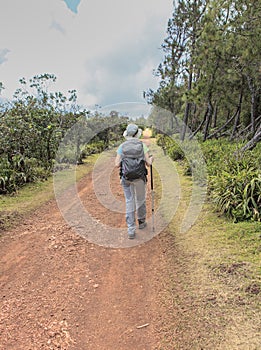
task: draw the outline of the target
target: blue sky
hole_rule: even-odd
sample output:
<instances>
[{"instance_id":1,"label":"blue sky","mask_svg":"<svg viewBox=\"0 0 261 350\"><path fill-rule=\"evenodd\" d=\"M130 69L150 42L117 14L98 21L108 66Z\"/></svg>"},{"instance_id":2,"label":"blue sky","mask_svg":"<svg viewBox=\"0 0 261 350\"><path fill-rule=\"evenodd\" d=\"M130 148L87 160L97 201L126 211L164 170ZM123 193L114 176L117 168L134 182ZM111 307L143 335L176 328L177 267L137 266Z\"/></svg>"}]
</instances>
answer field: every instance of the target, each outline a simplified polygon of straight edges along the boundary
<instances>
[{"instance_id":1,"label":"blue sky","mask_svg":"<svg viewBox=\"0 0 261 350\"><path fill-rule=\"evenodd\" d=\"M68 90L76 89L79 103L89 108L95 105L104 106L111 104L127 102L144 102L143 91L158 86L158 82L152 73L162 59L163 55L160 46L166 35L167 22L172 12L172 0L52 0L8 0L1 3L0 20L0 80L5 88L2 92L2 97L7 98L12 97L15 90L19 85L19 79L25 76L27 80L37 74L48 73L56 75L57 83L49 89L60 91L66 94Z\"/></svg>"},{"instance_id":2,"label":"blue sky","mask_svg":"<svg viewBox=\"0 0 261 350\"><path fill-rule=\"evenodd\" d=\"M79 5L81 0L64 0L70 10L76 13L79 11L77 11L78 5Z\"/></svg>"}]
</instances>

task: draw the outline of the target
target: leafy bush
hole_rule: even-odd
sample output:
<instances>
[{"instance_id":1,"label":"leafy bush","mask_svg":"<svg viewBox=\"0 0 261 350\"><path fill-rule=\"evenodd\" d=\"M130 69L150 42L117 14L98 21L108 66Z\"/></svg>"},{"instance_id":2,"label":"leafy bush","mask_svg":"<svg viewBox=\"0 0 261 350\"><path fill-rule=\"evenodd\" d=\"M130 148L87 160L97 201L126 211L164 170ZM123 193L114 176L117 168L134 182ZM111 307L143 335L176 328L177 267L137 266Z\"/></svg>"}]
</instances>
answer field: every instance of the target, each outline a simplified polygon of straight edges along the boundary
<instances>
[{"instance_id":1,"label":"leafy bush","mask_svg":"<svg viewBox=\"0 0 261 350\"><path fill-rule=\"evenodd\" d=\"M248 220L256 220L260 221L261 217L261 178L259 166L258 148L241 155L238 151L242 146L242 144L232 143L227 140L220 141L216 140L207 142L202 145L206 158L210 180L209 183L209 192L210 196L216 205L218 210L228 217L232 218L234 222Z\"/></svg>"},{"instance_id":2,"label":"leafy bush","mask_svg":"<svg viewBox=\"0 0 261 350\"><path fill-rule=\"evenodd\" d=\"M167 149L173 142L173 141L170 137L165 134L158 134L156 137L156 144L160 147L164 149Z\"/></svg>"},{"instance_id":3,"label":"leafy bush","mask_svg":"<svg viewBox=\"0 0 261 350\"><path fill-rule=\"evenodd\" d=\"M200 146L204 155L204 157L208 167L208 171L209 175L217 175L221 168L226 168L230 166L226 163L231 159L235 159L236 153L240 148L242 144L230 142L228 139L219 139L217 140L209 140L200 143ZM241 157L237 157L236 160L239 161Z\"/></svg>"},{"instance_id":4,"label":"leafy bush","mask_svg":"<svg viewBox=\"0 0 261 350\"><path fill-rule=\"evenodd\" d=\"M256 168L249 166L244 167L241 168L236 164L231 163L229 170L221 170L218 175L211 178L211 191L210 195L219 210L227 216L231 218L236 222L251 219L260 221L261 217L260 206L261 208L261 175Z\"/></svg>"},{"instance_id":5,"label":"leafy bush","mask_svg":"<svg viewBox=\"0 0 261 350\"><path fill-rule=\"evenodd\" d=\"M261 176L260 172L261 156L261 146L259 143L256 148L242 155L237 151L242 147L243 143L232 143L228 139L210 140L200 143L201 150L203 151L204 159L201 153L197 151L198 145L185 140L182 144L182 149L176 141L165 135L160 135L157 140L157 144L162 147L166 147L168 153L173 160L183 160L184 174L189 176L193 175L193 179L201 183L206 179L205 164L207 164L208 180L208 193L219 211L230 218L234 221L254 220L261 221Z\"/></svg>"},{"instance_id":6,"label":"leafy bush","mask_svg":"<svg viewBox=\"0 0 261 350\"><path fill-rule=\"evenodd\" d=\"M119 116L117 111L107 116L99 115L96 111L94 115L89 111L83 110L76 103L77 99L76 90L68 90L68 97L59 92L49 92L46 87L51 83L56 81L56 77L51 74L42 74L34 77L27 82L24 78L20 79L21 87L16 90L12 100L8 105L0 103L0 181L0 193L10 193L27 183L46 178L53 171L67 167L71 164L81 164L83 159L88 155L102 151L109 146L112 140L116 141L120 139L125 128L128 118ZM91 144L84 146L91 138ZM55 160L62 164L56 164Z\"/></svg>"},{"instance_id":7,"label":"leafy bush","mask_svg":"<svg viewBox=\"0 0 261 350\"><path fill-rule=\"evenodd\" d=\"M169 155L172 160L177 161L181 161L183 166L184 171L184 175L189 176L193 176L193 180L201 184L206 184L206 167L205 160L198 143L193 141L187 140L181 142L179 138L179 134L173 135L172 138L166 135L160 134L157 138L157 144L164 149L164 153Z\"/></svg>"},{"instance_id":8,"label":"leafy bush","mask_svg":"<svg viewBox=\"0 0 261 350\"><path fill-rule=\"evenodd\" d=\"M60 165L61 164L76 164L80 156L77 153L77 151L76 146L72 144L67 144L69 145L63 145L63 147L60 147L58 151L57 150L56 158ZM57 170L57 166L56 165L55 170Z\"/></svg>"},{"instance_id":9,"label":"leafy bush","mask_svg":"<svg viewBox=\"0 0 261 350\"><path fill-rule=\"evenodd\" d=\"M102 152L105 148L106 147L103 141L96 141L98 142L89 143L84 146L82 150L82 157L84 158L90 155Z\"/></svg>"},{"instance_id":10,"label":"leafy bush","mask_svg":"<svg viewBox=\"0 0 261 350\"><path fill-rule=\"evenodd\" d=\"M156 141L157 143L157 145L163 148L164 152L168 154L172 160L176 161L177 160L181 160L185 158L184 152L176 141L168 136L164 134L159 134Z\"/></svg>"},{"instance_id":11,"label":"leafy bush","mask_svg":"<svg viewBox=\"0 0 261 350\"><path fill-rule=\"evenodd\" d=\"M178 144L174 143L173 144L173 145L168 148L167 151L167 152L171 159L175 161L179 160L183 160L185 156L183 151Z\"/></svg>"},{"instance_id":12,"label":"leafy bush","mask_svg":"<svg viewBox=\"0 0 261 350\"><path fill-rule=\"evenodd\" d=\"M0 168L1 172L0 181L0 194L11 193L15 191L20 187L27 183L36 181L46 179L50 173L48 170L40 166L38 159L24 157L17 155L8 160L7 158L0 158Z\"/></svg>"}]
</instances>

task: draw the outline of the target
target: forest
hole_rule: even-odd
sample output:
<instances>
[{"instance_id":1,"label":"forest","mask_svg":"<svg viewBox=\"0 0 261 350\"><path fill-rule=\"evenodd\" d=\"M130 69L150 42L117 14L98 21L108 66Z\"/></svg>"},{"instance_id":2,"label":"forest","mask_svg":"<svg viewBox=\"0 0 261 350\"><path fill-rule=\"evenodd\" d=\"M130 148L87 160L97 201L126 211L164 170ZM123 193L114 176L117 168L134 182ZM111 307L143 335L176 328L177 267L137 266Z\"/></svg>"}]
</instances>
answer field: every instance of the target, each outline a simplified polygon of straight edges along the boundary
<instances>
[{"instance_id":1,"label":"forest","mask_svg":"<svg viewBox=\"0 0 261 350\"><path fill-rule=\"evenodd\" d=\"M260 172L261 156L261 100L260 96L261 82L261 43L260 39L261 5L259 1L227 0L176 0L173 6L173 12L168 22L165 39L161 47L164 57L153 73L160 79L158 90L149 89L142 93L146 102L155 107L147 119L140 117L137 121L141 127L148 126L153 128L158 145L174 160L183 163L185 175L191 175L195 160L187 160L182 149L194 139L200 142L208 169L208 194L220 211L235 221L246 220L261 220L261 176ZM55 169L55 161L60 143L75 124L86 132L75 133L76 142L68 141L67 148L59 162L65 167L72 163L81 164L89 154L100 152L119 141L128 120L114 110L107 116L80 108L77 103L77 91L68 89L68 95L58 92L51 92L50 87L57 80L54 74L45 73L34 76L28 81L22 77L11 101L0 100L1 136L0 155L0 195L4 196L17 192L20 187L28 183L46 179ZM159 108L169 113L155 112ZM0 93L4 86L0 81Z\"/></svg>"},{"instance_id":2,"label":"forest","mask_svg":"<svg viewBox=\"0 0 261 350\"><path fill-rule=\"evenodd\" d=\"M248 1L222 1L180 0L175 3L173 14L168 23L167 36L161 46L165 56L154 73L160 77L160 85L157 91L149 89L145 94L148 101L172 112L172 118L168 122L168 129L173 130L175 126L179 127L177 117L182 118L185 126L181 132L182 139L184 140L187 126L191 132L190 139L200 132L203 141L227 135L231 141L241 138L252 140L244 149L252 148L261 138L260 119L261 112L260 99L261 74L260 57L261 53L260 35L261 7L260 2L252 0ZM162 125L167 123L162 120Z\"/></svg>"}]
</instances>

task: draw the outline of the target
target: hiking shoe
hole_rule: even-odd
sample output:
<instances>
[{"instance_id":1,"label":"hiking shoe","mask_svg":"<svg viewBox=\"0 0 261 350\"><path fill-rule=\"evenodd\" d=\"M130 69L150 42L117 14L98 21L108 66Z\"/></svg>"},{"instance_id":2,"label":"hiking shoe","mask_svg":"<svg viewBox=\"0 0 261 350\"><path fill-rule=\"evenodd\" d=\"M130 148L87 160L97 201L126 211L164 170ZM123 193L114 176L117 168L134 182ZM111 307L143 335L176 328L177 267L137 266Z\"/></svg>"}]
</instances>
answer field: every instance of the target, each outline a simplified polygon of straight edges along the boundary
<instances>
[{"instance_id":1,"label":"hiking shoe","mask_svg":"<svg viewBox=\"0 0 261 350\"><path fill-rule=\"evenodd\" d=\"M128 238L130 239L134 239L135 237L135 232L131 232L129 233L128 234Z\"/></svg>"},{"instance_id":2,"label":"hiking shoe","mask_svg":"<svg viewBox=\"0 0 261 350\"><path fill-rule=\"evenodd\" d=\"M142 229L146 227L147 225L146 221L144 220L138 220L139 225L139 229Z\"/></svg>"}]
</instances>

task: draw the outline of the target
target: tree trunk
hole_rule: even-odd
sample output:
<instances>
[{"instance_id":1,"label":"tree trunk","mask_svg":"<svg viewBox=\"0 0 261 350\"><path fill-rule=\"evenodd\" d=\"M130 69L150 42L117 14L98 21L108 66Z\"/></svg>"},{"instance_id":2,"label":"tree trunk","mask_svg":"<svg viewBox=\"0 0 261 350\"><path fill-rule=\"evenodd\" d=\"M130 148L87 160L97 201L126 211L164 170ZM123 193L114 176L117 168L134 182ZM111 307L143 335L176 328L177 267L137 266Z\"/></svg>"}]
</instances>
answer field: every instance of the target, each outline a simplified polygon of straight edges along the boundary
<instances>
[{"instance_id":1,"label":"tree trunk","mask_svg":"<svg viewBox=\"0 0 261 350\"><path fill-rule=\"evenodd\" d=\"M257 131L252 139L245 145L240 149L240 152L244 153L245 151L253 149L256 145L257 143L261 141L261 125L259 125L259 129L258 127Z\"/></svg>"},{"instance_id":2,"label":"tree trunk","mask_svg":"<svg viewBox=\"0 0 261 350\"><path fill-rule=\"evenodd\" d=\"M218 58L216 62L215 68L212 74L208 94L208 103L206 119L206 124L205 124L203 140L206 141L209 132L209 128L213 114L213 109L212 98L215 81L215 78L219 64L220 59Z\"/></svg>"},{"instance_id":3,"label":"tree trunk","mask_svg":"<svg viewBox=\"0 0 261 350\"><path fill-rule=\"evenodd\" d=\"M243 96L243 83L241 89L241 90L239 98L239 100L237 108L237 112L235 118L234 126L230 137L230 140L233 140L237 129L239 124L240 119L241 111Z\"/></svg>"},{"instance_id":4,"label":"tree trunk","mask_svg":"<svg viewBox=\"0 0 261 350\"><path fill-rule=\"evenodd\" d=\"M188 122L190 110L190 102L187 102L186 105L184 116L183 124L182 129L181 137L181 141L184 141L185 138L188 125Z\"/></svg>"},{"instance_id":5,"label":"tree trunk","mask_svg":"<svg viewBox=\"0 0 261 350\"><path fill-rule=\"evenodd\" d=\"M184 141L186 134L188 123L190 111L191 105L191 103L187 101L184 115L182 131L181 136L181 141ZM188 84L187 91L190 91L192 86L192 66L191 66L188 80Z\"/></svg>"},{"instance_id":6,"label":"tree trunk","mask_svg":"<svg viewBox=\"0 0 261 350\"><path fill-rule=\"evenodd\" d=\"M192 122L191 129L194 129L194 127L196 124L196 119L197 107L196 103L193 103L193 104L192 108L193 107L191 112Z\"/></svg>"},{"instance_id":7,"label":"tree trunk","mask_svg":"<svg viewBox=\"0 0 261 350\"><path fill-rule=\"evenodd\" d=\"M195 131L189 136L189 140L193 139L198 132L200 131L204 124L206 120L208 111L207 109L206 112L202 121Z\"/></svg>"},{"instance_id":8,"label":"tree trunk","mask_svg":"<svg viewBox=\"0 0 261 350\"><path fill-rule=\"evenodd\" d=\"M233 116L231 117L227 120L225 124L224 124L217 130L213 133L211 135L207 136L207 139L210 139L214 137L220 133L223 129L225 129L228 124L236 117L238 110L238 108L235 113L236 114L231 115Z\"/></svg>"},{"instance_id":9,"label":"tree trunk","mask_svg":"<svg viewBox=\"0 0 261 350\"><path fill-rule=\"evenodd\" d=\"M252 78L248 76L247 78L249 89L251 93L251 131L254 136L256 129L256 115L257 97L257 92L254 85L253 80Z\"/></svg>"},{"instance_id":10,"label":"tree trunk","mask_svg":"<svg viewBox=\"0 0 261 350\"><path fill-rule=\"evenodd\" d=\"M208 134L209 128L211 121L213 113L213 107L211 102L209 98L208 106L207 108L206 121L204 131L203 141L206 141Z\"/></svg>"},{"instance_id":11,"label":"tree trunk","mask_svg":"<svg viewBox=\"0 0 261 350\"><path fill-rule=\"evenodd\" d=\"M249 134L248 130L250 129L252 125L251 126L251 122L249 125L239 132L238 136L244 135L245 134ZM258 125L258 124L261 120L261 114L256 120L256 124Z\"/></svg>"},{"instance_id":12,"label":"tree trunk","mask_svg":"<svg viewBox=\"0 0 261 350\"><path fill-rule=\"evenodd\" d=\"M213 120L212 127L215 128L216 128L217 124L218 107L217 103L215 103L214 111L213 116Z\"/></svg>"},{"instance_id":13,"label":"tree trunk","mask_svg":"<svg viewBox=\"0 0 261 350\"><path fill-rule=\"evenodd\" d=\"M177 129L179 132L180 130L180 126L179 121L174 112L173 111L172 118L172 130ZM174 127L174 123L175 121L175 125Z\"/></svg>"}]
</instances>

